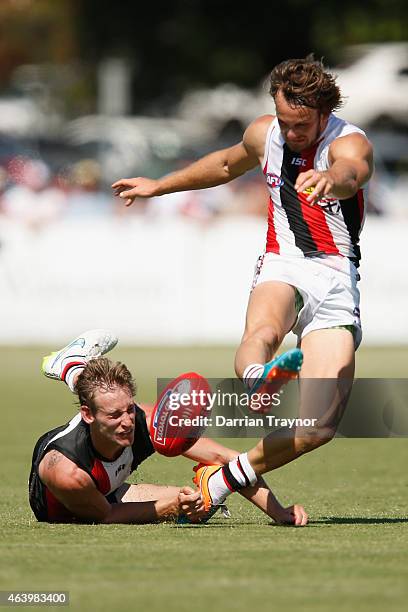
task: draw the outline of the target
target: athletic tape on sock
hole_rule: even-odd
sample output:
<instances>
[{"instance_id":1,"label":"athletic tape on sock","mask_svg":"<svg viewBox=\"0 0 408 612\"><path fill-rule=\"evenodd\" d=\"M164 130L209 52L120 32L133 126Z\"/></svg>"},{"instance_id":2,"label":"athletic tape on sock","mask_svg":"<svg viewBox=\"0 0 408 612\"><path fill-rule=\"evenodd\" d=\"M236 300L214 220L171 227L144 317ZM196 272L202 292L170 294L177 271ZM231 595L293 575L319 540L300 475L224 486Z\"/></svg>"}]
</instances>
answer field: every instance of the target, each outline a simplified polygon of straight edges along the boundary
<instances>
[{"instance_id":1,"label":"athletic tape on sock","mask_svg":"<svg viewBox=\"0 0 408 612\"><path fill-rule=\"evenodd\" d=\"M239 470L236 465L235 460L229 463L222 468L222 471L225 478L226 484L234 491L239 490L248 486L245 480L245 478Z\"/></svg>"},{"instance_id":2,"label":"athletic tape on sock","mask_svg":"<svg viewBox=\"0 0 408 612\"><path fill-rule=\"evenodd\" d=\"M256 483L257 477L253 469L248 460L246 452L231 461L223 467L223 471L225 478L232 489L237 490L250 486Z\"/></svg>"},{"instance_id":3,"label":"athletic tape on sock","mask_svg":"<svg viewBox=\"0 0 408 612\"><path fill-rule=\"evenodd\" d=\"M227 496L231 494L235 489L231 487L225 476L224 472L226 465L215 472L209 477L208 484L208 488L213 505L217 505L224 502Z\"/></svg>"},{"instance_id":4,"label":"athletic tape on sock","mask_svg":"<svg viewBox=\"0 0 408 612\"><path fill-rule=\"evenodd\" d=\"M244 454L240 454L237 458L237 462L239 461L240 465L242 469L246 475L249 481L250 485L254 485L257 482L258 478L248 459L247 453L242 453Z\"/></svg>"}]
</instances>

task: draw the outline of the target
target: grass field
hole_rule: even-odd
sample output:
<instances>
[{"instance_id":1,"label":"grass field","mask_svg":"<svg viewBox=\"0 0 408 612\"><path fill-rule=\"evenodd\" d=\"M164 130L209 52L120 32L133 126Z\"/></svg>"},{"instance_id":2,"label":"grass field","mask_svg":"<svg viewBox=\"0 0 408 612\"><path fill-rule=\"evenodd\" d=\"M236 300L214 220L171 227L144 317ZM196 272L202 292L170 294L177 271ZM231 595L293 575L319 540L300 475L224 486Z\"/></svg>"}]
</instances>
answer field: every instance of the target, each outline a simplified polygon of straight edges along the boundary
<instances>
[{"instance_id":1,"label":"grass field","mask_svg":"<svg viewBox=\"0 0 408 612\"><path fill-rule=\"evenodd\" d=\"M72 610L145 610L186 611L279 609L292 611L406 610L408 599L408 447L406 439L362 440L340 439L270 474L267 479L283 503L303 503L311 516L310 526L303 529L272 526L265 517L237 494L230 499L231 519L214 518L208 526L177 526L172 523L147 526L77 526L40 524L34 520L27 502L27 479L33 443L42 432L68 420L75 409L72 396L63 385L44 379L39 372L40 357L51 347L23 349L3 347L0 352L1 424L0 434L2 494L0 498L0 590L69 590ZM137 377L140 401L154 400L156 376L172 376L192 368L208 376L232 376L233 348L147 349L117 348L112 356L126 362ZM357 372L358 376L407 377L408 348L360 349ZM190 484L192 463L183 458L169 459L154 455L141 468L137 476L138 481L178 484ZM228 440L229 444L244 450L252 444L250 440Z\"/></svg>"}]
</instances>

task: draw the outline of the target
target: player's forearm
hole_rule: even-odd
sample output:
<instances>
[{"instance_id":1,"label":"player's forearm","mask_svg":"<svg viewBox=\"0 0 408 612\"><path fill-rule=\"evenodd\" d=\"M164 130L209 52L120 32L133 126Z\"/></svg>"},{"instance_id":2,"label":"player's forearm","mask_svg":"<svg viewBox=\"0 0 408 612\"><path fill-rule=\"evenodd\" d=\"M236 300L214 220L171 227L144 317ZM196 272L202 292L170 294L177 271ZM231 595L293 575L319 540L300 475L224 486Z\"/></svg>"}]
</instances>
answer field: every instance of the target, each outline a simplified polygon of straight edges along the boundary
<instances>
[{"instance_id":1,"label":"player's forearm","mask_svg":"<svg viewBox=\"0 0 408 612\"><path fill-rule=\"evenodd\" d=\"M158 179L156 195L162 195L175 192L202 189L224 184L243 173L238 169L233 169L228 162L227 148L210 154L193 163L185 168Z\"/></svg>"},{"instance_id":2,"label":"player's forearm","mask_svg":"<svg viewBox=\"0 0 408 612\"><path fill-rule=\"evenodd\" d=\"M251 502L268 516L278 522L282 519L285 509L279 502L263 478L259 478L257 483L253 486L241 490L239 493Z\"/></svg>"},{"instance_id":3,"label":"player's forearm","mask_svg":"<svg viewBox=\"0 0 408 612\"><path fill-rule=\"evenodd\" d=\"M330 191L330 196L333 196L339 199L346 199L355 195L360 187L359 175L355 166L349 162L344 160L338 160L333 164L328 172L333 181L333 185Z\"/></svg>"},{"instance_id":4,"label":"player's forearm","mask_svg":"<svg viewBox=\"0 0 408 612\"><path fill-rule=\"evenodd\" d=\"M213 464L218 465L224 465L236 457L239 453L232 449L228 448L209 438L202 437L187 451L183 455L183 456L192 460L211 465Z\"/></svg>"},{"instance_id":5,"label":"player's forearm","mask_svg":"<svg viewBox=\"0 0 408 612\"><path fill-rule=\"evenodd\" d=\"M131 502L115 504L112 505L108 514L101 522L109 524L116 523L152 523L172 518L178 516L179 510L178 499L172 495L171 497L149 502Z\"/></svg>"}]
</instances>

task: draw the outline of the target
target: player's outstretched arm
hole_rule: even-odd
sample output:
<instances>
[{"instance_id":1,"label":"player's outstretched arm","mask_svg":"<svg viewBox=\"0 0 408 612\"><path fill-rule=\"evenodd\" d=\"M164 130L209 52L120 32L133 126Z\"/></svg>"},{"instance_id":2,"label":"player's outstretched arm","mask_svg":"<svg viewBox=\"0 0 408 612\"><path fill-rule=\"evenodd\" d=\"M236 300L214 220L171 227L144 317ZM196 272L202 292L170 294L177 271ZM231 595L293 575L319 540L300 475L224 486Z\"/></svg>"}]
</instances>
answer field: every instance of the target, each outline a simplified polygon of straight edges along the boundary
<instances>
[{"instance_id":1,"label":"player's outstretched arm","mask_svg":"<svg viewBox=\"0 0 408 612\"><path fill-rule=\"evenodd\" d=\"M126 206L131 205L136 197L147 198L175 192L208 188L226 183L255 167L259 159L251 157L242 142L232 147L214 152L189 165L185 168L156 180L143 177L139 177L127 179L121 179L113 183L112 187L117 195L125 201Z\"/></svg>"},{"instance_id":2,"label":"player's outstretched arm","mask_svg":"<svg viewBox=\"0 0 408 612\"><path fill-rule=\"evenodd\" d=\"M326 171L310 170L299 174L295 186L296 191L301 193L312 187L314 191L306 198L312 205L321 198L326 196L344 199L352 197L371 177L373 170L373 147L366 137L361 134L351 134L346 136L335 139L330 146L329 153L330 168Z\"/></svg>"},{"instance_id":3,"label":"player's outstretched arm","mask_svg":"<svg viewBox=\"0 0 408 612\"><path fill-rule=\"evenodd\" d=\"M303 507L299 504L295 504L286 508L281 505L267 484L261 476L255 485L241 490L240 494L250 501L278 524L284 524L296 526L305 526L308 521L308 515Z\"/></svg>"},{"instance_id":4,"label":"player's outstretched arm","mask_svg":"<svg viewBox=\"0 0 408 612\"><path fill-rule=\"evenodd\" d=\"M109 523L151 523L169 519L185 513L192 521L199 520L204 514L204 508L200 493L188 487L181 488L177 495L171 494L156 501L142 502L133 502L110 504L97 488L89 475L66 457L57 451L53 450L46 454L40 465L40 477L43 482L60 502L76 517L82 522Z\"/></svg>"},{"instance_id":5,"label":"player's outstretched arm","mask_svg":"<svg viewBox=\"0 0 408 612\"><path fill-rule=\"evenodd\" d=\"M207 155L183 169L155 180L144 177L128 178L122 178L112 184L115 194L124 200L126 206L131 205L136 197L147 198L175 192L208 188L227 183L235 178L256 167L263 155L266 134L273 116L265 115L252 122L245 131L242 142L228 148L216 151Z\"/></svg>"},{"instance_id":6,"label":"player's outstretched arm","mask_svg":"<svg viewBox=\"0 0 408 612\"><path fill-rule=\"evenodd\" d=\"M191 522L197 522L205 515L205 511L201 496L199 491L195 491L189 487L184 487L179 490L178 495L170 495L167 497L162 496L159 500L148 502L128 502L115 504L111 505L109 512L101 522L104 523L152 523L176 518L180 515L187 516Z\"/></svg>"}]
</instances>

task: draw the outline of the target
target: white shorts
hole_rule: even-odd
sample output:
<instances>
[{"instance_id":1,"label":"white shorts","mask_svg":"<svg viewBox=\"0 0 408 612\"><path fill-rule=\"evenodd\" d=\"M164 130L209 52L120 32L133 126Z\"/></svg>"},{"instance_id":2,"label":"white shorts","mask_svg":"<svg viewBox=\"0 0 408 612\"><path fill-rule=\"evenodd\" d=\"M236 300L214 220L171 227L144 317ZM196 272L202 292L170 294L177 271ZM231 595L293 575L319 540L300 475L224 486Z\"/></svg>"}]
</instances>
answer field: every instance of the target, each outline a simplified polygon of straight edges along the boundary
<instances>
[{"instance_id":1,"label":"white shorts","mask_svg":"<svg viewBox=\"0 0 408 612\"><path fill-rule=\"evenodd\" d=\"M271 281L280 281L291 285L297 289L303 300L303 305L298 313L297 320L292 330L298 336L298 342L311 331L342 326L351 326L357 350L362 338L362 332L359 307L360 295L357 285L359 277L356 267L348 259L337 256L318 256L311 258L289 257L271 253L266 253L259 257L255 270L254 280L252 288L264 282Z\"/></svg>"}]
</instances>

